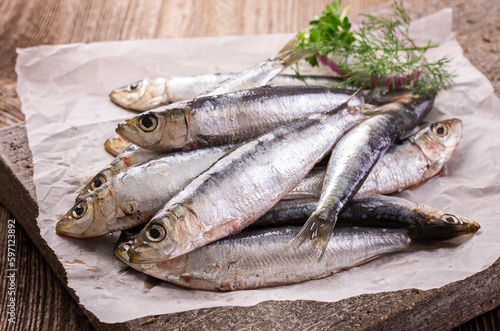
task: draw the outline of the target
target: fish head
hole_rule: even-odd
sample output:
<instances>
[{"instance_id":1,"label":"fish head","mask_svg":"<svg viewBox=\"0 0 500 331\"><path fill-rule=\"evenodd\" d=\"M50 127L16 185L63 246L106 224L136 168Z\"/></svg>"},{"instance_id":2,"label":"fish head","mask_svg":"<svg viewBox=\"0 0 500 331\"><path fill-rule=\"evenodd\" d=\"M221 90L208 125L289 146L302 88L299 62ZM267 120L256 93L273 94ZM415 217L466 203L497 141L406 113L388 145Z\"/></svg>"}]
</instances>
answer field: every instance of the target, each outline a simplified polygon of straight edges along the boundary
<instances>
[{"instance_id":1,"label":"fish head","mask_svg":"<svg viewBox=\"0 0 500 331\"><path fill-rule=\"evenodd\" d=\"M188 126L183 108L169 108L162 112L158 111L149 111L119 123L116 132L121 136L139 146L144 148L156 151L170 151L183 148L187 142Z\"/></svg>"},{"instance_id":2,"label":"fish head","mask_svg":"<svg viewBox=\"0 0 500 331\"><path fill-rule=\"evenodd\" d=\"M429 160L430 166L425 175L426 178L430 178L438 173L449 159L456 149L461 138L462 126L462 121L458 119L450 119L434 123L426 127L418 132L411 138L412 142L418 145L428 160Z\"/></svg>"},{"instance_id":3,"label":"fish head","mask_svg":"<svg viewBox=\"0 0 500 331\"><path fill-rule=\"evenodd\" d=\"M145 226L145 224L141 224L129 229L127 229L122 231L118 240L115 246L115 255L118 259L127 264L130 264L128 253L129 248L133 246L134 241L138 236L142 230Z\"/></svg>"},{"instance_id":4,"label":"fish head","mask_svg":"<svg viewBox=\"0 0 500 331\"><path fill-rule=\"evenodd\" d=\"M131 263L128 252L131 247L133 247L135 241L144 227L146 226L142 224L133 228L122 231L115 247L114 254L118 259L136 270L160 279L168 279L168 274L180 274L185 269L186 263L189 260L186 255L179 256L175 258L156 263Z\"/></svg>"},{"instance_id":5,"label":"fish head","mask_svg":"<svg viewBox=\"0 0 500 331\"><path fill-rule=\"evenodd\" d=\"M161 103L167 103L169 98L165 95L166 79L161 77L151 79L144 79L123 87L113 90L110 94L111 101L118 105L127 109L130 109L138 111L145 111L157 106Z\"/></svg>"},{"instance_id":6,"label":"fish head","mask_svg":"<svg viewBox=\"0 0 500 331\"><path fill-rule=\"evenodd\" d=\"M190 251L191 243L198 234L196 215L182 205L175 205L170 209L160 211L143 229L135 238L132 246L128 248L129 259L131 263L156 263L167 260L186 253Z\"/></svg>"},{"instance_id":7,"label":"fish head","mask_svg":"<svg viewBox=\"0 0 500 331\"><path fill-rule=\"evenodd\" d=\"M111 192L104 186L93 192L84 196L74 204L74 206L60 219L56 225L56 233L61 236L84 238L94 237L106 234L110 232L109 225L121 216L118 209L115 204L115 200L106 197Z\"/></svg>"},{"instance_id":8,"label":"fish head","mask_svg":"<svg viewBox=\"0 0 500 331\"><path fill-rule=\"evenodd\" d=\"M422 240L446 240L469 234L475 233L480 229L480 225L476 222L467 218L448 213L440 212L436 215L428 219L425 226L408 229L412 232L412 237Z\"/></svg>"}]
</instances>

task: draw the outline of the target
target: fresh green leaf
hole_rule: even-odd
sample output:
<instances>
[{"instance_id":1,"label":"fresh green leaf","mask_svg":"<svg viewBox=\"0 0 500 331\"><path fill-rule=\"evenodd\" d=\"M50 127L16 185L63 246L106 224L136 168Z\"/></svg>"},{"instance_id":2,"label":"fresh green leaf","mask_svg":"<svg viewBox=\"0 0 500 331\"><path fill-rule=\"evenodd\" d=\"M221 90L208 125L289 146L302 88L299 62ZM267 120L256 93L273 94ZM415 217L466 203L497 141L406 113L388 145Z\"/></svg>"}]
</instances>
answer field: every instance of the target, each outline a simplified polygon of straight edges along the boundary
<instances>
[{"instance_id":1,"label":"fresh green leaf","mask_svg":"<svg viewBox=\"0 0 500 331\"><path fill-rule=\"evenodd\" d=\"M435 93L440 90L448 88L452 83L454 75L449 73L445 68L449 60L444 58L432 63L426 62L425 53L428 49L438 46L430 43L424 46L417 46L409 36L410 19L400 2L394 2L392 17L379 17L371 15L364 15L364 20L359 30L354 33L350 31L351 25L347 16L348 6L340 14L341 0L335 0L328 5L320 17L316 18L310 22L310 28L308 32L303 32L298 35L300 42L298 48L307 49L316 55L305 58L313 66L318 66L318 56L326 56L339 67L341 75L344 79L342 85L352 85L368 88L380 86L387 86L391 89L406 88L420 94Z\"/></svg>"}]
</instances>

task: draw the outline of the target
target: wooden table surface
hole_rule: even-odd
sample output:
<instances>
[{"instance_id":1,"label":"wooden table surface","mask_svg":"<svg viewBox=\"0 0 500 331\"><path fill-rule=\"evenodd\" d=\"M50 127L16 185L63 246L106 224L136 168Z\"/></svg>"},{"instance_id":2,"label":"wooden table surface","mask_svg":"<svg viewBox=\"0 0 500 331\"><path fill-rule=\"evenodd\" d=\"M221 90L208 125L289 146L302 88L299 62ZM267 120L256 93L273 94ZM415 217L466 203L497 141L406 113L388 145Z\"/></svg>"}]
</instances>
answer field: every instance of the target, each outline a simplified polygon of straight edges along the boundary
<instances>
[{"instance_id":1,"label":"wooden table surface","mask_svg":"<svg viewBox=\"0 0 500 331\"><path fill-rule=\"evenodd\" d=\"M167 328L176 329L239 329L285 328L316 329L451 329L498 306L500 302L500 264L498 260L492 267L465 280L430 291L408 290L355 297L335 303L324 303L300 301L286 302L265 302L253 307L232 307L203 309L168 315L147 317L125 323L111 325L100 323L90 313L82 311L73 297L73 293L65 288L65 274L53 253L40 238L36 224L37 208L32 179L33 164L27 141L19 100L16 95L15 49L43 44L55 44L150 38L191 37L295 32L307 26L309 20L324 9L329 0L312 1L298 0L233 0L167 0L145 1L136 0L82 1L58 0L0 0L0 129L0 209L1 235L0 278L7 280L7 221L16 219L16 323L9 323L7 312L9 282L1 281L1 306L0 329L25 330L126 330ZM500 69L498 65L500 50L500 2L480 0L471 5L465 0L446 0L436 4L430 0L413 0L403 2L412 18L417 18L446 7L454 8L454 29L467 57L480 70L494 83L496 96L500 95ZM462 328L464 330L498 328L498 313L496 309ZM388 8L387 4L374 8L385 0L350 0L342 3L351 5L351 13Z\"/></svg>"}]
</instances>

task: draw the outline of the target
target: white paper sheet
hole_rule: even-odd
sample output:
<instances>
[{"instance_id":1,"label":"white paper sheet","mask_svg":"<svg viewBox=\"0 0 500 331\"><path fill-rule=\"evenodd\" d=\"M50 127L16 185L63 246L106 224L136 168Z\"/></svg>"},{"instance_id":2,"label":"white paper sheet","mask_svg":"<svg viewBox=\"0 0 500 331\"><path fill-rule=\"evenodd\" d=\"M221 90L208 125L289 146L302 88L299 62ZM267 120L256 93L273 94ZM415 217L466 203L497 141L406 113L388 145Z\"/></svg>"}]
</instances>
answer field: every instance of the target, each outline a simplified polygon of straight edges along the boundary
<instances>
[{"instance_id":1,"label":"white paper sheet","mask_svg":"<svg viewBox=\"0 0 500 331\"><path fill-rule=\"evenodd\" d=\"M148 277L134 271L123 272L125 265L114 257L113 250L117 235L110 235L88 240L62 238L55 234L56 217L71 209L78 187L113 159L103 149L103 141L113 134L117 122L134 114L112 104L107 97L111 90L146 77L241 71L274 54L292 35L278 35L133 41L44 46L18 50L18 90L26 120L29 142L34 162L34 180L40 211L38 222L42 236L50 245L68 272L69 286L74 289L82 305L103 322L116 323L148 315L163 314L207 307L234 305L248 306L267 300L299 300L336 301L355 295L408 288L431 289L467 277L491 265L500 256L500 246L497 239L500 234L498 203L500 199L500 133L500 102L488 80L468 62L451 31L451 10L447 9L412 23L415 38L424 42L429 39L442 45L429 51L429 61L447 55L457 75L456 83L450 91L441 92L427 121L431 122L453 117L462 119L464 126L462 141L446 168L446 176L434 179L419 188L402 192L401 196L476 220L483 226L478 234L457 248L397 254L381 258L370 263L323 279L290 286L228 293L215 293L182 289L168 283L152 284Z\"/></svg>"}]
</instances>

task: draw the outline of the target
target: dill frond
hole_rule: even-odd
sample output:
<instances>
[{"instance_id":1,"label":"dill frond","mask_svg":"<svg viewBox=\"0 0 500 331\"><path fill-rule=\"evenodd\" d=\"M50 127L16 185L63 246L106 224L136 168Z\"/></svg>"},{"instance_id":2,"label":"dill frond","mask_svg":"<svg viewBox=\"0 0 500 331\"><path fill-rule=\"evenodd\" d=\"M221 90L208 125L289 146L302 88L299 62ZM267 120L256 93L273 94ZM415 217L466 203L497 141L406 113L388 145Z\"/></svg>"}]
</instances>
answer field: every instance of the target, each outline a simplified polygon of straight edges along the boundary
<instances>
[{"instance_id":1,"label":"dill frond","mask_svg":"<svg viewBox=\"0 0 500 331\"><path fill-rule=\"evenodd\" d=\"M446 67L449 61L446 57L430 64L425 57L425 53L428 49L439 46L428 43L424 46L417 46L409 36L410 19L401 3L395 2L393 6L393 11L391 17L379 17L371 15L363 15L364 19L359 30L351 33L351 24L346 15L346 9L341 15L340 10L340 0L335 0L328 6L326 11L319 17L310 22L310 29L299 34L300 43L298 47L310 50L316 54L306 59L313 66L318 66L318 56L325 57L334 62L334 68L343 80L340 86L355 86L365 88L387 88L391 90L406 89L418 94L424 95L430 93L436 94L440 90L449 88L452 84L454 75L447 71Z\"/></svg>"}]
</instances>

